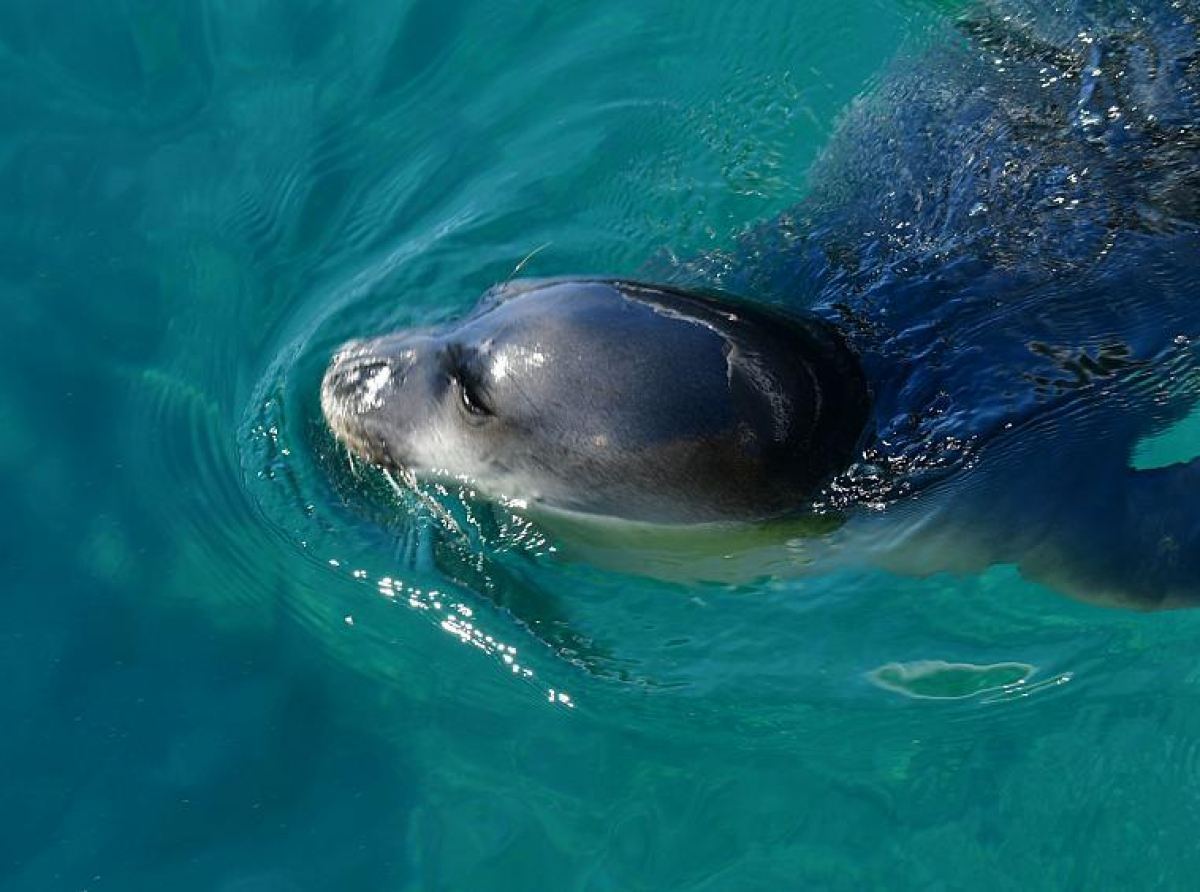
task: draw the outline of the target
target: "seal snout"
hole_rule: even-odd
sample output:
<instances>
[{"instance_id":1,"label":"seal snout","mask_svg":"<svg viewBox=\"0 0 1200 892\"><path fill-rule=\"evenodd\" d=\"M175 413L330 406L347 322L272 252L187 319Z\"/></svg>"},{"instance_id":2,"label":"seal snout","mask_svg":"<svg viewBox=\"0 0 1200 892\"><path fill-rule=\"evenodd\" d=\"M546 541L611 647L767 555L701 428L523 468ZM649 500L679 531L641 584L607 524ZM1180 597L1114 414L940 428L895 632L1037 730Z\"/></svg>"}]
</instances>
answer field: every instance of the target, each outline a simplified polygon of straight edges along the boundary
<instances>
[{"instance_id":1,"label":"seal snout","mask_svg":"<svg viewBox=\"0 0 1200 892\"><path fill-rule=\"evenodd\" d=\"M334 355L323 379L321 389L323 410L327 415L340 413L348 410L362 412L376 402L381 389L390 382L393 374L392 361L386 357L375 356L357 349L348 351L344 348Z\"/></svg>"},{"instance_id":2,"label":"seal snout","mask_svg":"<svg viewBox=\"0 0 1200 892\"><path fill-rule=\"evenodd\" d=\"M335 352L322 379L320 398L322 412L333 433L352 450L372 460L377 450L371 445L376 438L371 436L373 420L384 406L387 392L402 382L403 374L397 367L397 357L378 353L370 341L355 340L346 343Z\"/></svg>"}]
</instances>

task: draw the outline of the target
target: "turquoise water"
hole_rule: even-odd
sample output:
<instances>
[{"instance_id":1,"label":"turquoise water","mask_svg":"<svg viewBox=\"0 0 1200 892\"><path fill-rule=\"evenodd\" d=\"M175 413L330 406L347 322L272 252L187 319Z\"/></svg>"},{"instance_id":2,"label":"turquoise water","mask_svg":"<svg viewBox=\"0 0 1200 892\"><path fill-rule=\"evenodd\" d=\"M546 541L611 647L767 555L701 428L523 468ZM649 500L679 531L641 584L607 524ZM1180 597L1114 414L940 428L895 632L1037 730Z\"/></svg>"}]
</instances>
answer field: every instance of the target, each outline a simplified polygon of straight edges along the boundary
<instances>
[{"instance_id":1,"label":"turquoise water","mask_svg":"<svg viewBox=\"0 0 1200 892\"><path fill-rule=\"evenodd\" d=\"M998 566L978 576L899 577L866 570L800 580L669 586L553 558L553 541L519 517L489 515L445 492L453 517L346 466L320 422L315 388L331 348L348 335L452 317L528 257L523 273L634 272L650 255L715 250L804 195L806 171L848 103L883 75L889 60L930 40L955 4L868 0L836 4L651 2L565 3L82 2L54 14L42 4L0 1L0 308L0 474L6 498L0 699L0 887L16 890L568 889L1185 888L1200 868L1194 832L1200 804L1200 612L1142 614L1077 604Z\"/></svg>"}]
</instances>

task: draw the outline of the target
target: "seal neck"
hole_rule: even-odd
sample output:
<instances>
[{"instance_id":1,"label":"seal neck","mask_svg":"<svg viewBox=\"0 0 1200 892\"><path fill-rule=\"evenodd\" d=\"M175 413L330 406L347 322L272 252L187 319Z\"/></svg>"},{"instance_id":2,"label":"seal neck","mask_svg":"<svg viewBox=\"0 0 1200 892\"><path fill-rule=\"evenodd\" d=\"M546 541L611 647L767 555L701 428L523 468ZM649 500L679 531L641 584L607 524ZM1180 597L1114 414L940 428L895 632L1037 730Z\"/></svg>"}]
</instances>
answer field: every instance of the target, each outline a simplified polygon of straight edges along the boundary
<instances>
[{"instance_id":1,"label":"seal neck","mask_svg":"<svg viewBox=\"0 0 1200 892\"><path fill-rule=\"evenodd\" d=\"M861 362L837 326L813 313L782 314L801 332L801 359L813 379L816 402L813 420L808 439L806 464L810 471L804 483L813 492L850 466L866 435L872 406L872 392Z\"/></svg>"}]
</instances>

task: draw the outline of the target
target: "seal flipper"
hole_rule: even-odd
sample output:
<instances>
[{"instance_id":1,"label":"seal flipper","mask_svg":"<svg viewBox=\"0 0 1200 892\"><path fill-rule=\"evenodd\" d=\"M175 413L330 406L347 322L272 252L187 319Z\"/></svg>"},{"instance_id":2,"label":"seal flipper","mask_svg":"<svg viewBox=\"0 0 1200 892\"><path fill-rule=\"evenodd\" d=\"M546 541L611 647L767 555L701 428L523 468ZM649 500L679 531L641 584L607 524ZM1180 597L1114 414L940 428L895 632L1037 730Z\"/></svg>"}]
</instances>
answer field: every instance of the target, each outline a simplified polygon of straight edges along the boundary
<instances>
[{"instance_id":1,"label":"seal flipper","mask_svg":"<svg viewBox=\"0 0 1200 892\"><path fill-rule=\"evenodd\" d=\"M1017 562L1024 576L1085 599L1152 609L1200 605L1200 458L1185 463L1149 470L1128 470L1109 487L1099 487L1075 505L1069 516L1062 516L1049 537L1028 549Z\"/></svg>"}]
</instances>

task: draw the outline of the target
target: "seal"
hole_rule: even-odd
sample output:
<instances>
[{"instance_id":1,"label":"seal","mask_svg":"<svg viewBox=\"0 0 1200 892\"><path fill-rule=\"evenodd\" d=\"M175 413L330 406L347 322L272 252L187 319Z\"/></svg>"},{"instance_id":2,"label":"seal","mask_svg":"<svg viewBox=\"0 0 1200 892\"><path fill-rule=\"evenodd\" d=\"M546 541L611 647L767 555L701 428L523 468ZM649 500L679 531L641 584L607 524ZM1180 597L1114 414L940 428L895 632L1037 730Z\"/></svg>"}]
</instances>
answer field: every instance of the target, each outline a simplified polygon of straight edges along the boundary
<instances>
[{"instance_id":1,"label":"seal","mask_svg":"<svg viewBox=\"0 0 1200 892\"><path fill-rule=\"evenodd\" d=\"M469 317L441 329L406 332L344 346L334 358L322 382L321 403L331 428L352 449L378 465L466 477L481 488L562 510L662 523L760 519L791 512L851 459L868 419L869 393L861 368L834 327L813 316L787 315L734 299L623 280L573 279L518 282L493 289Z\"/></svg>"},{"instance_id":2,"label":"seal","mask_svg":"<svg viewBox=\"0 0 1200 892\"><path fill-rule=\"evenodd\" d=\"M482 492L554 510L654 524L746 523L818 515L845 518L815 536L831 549L907 572L974 571L994 563L1014 563L1029 577L1088 600L1158 607L1192 604L1200 597L1200 458L1186 454L1155 468L1133 467L1138 445L1186 419L1200 403L1200 4L1193 0L1150 0L1132 7L1082 0L1066 9L1000 1L952 24L957 33L915 60L898 63L876 92L855 104L813 172L805 201L740 236L733 250L649 263L637 276L516 281L489 290L473 313L447 326L353 342L338 350L322 382L321 406L332 431L351 450L380 465L468 479Z\"/></svg>"}]
</instances>

